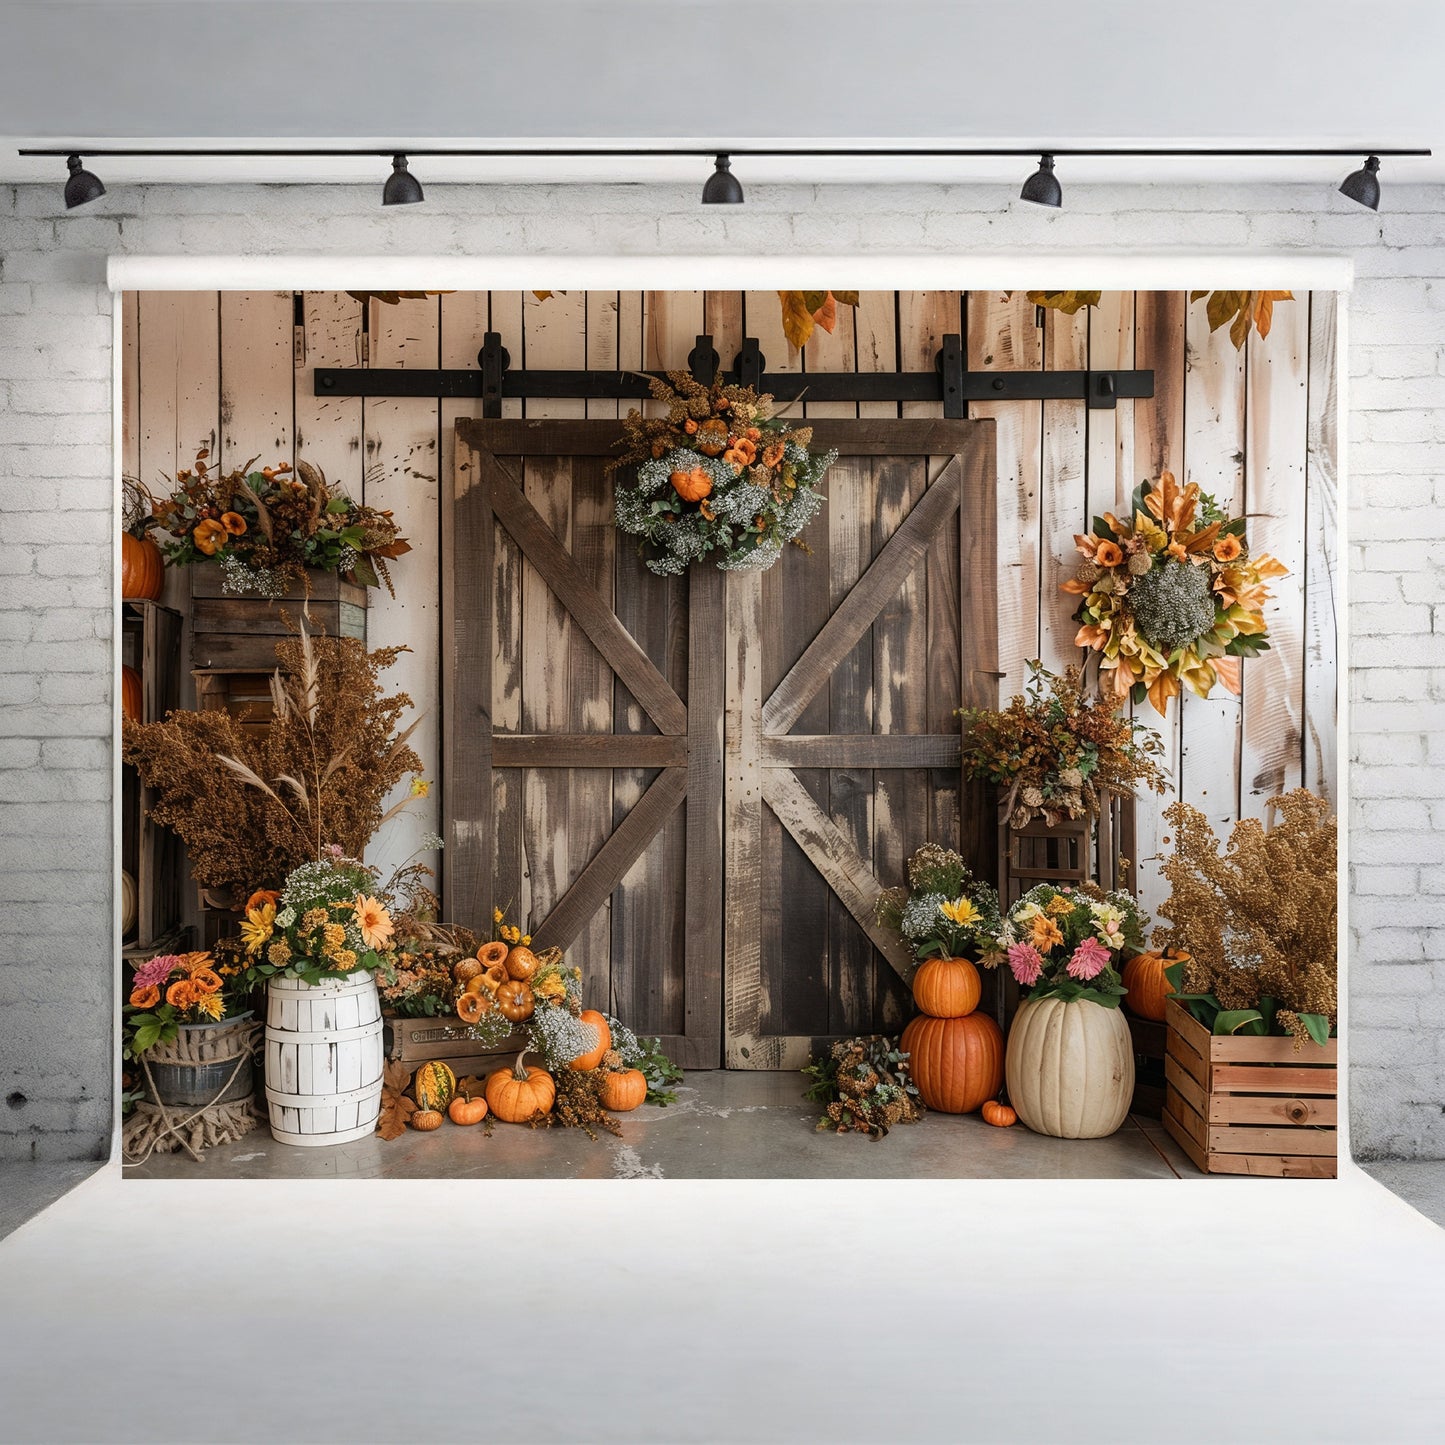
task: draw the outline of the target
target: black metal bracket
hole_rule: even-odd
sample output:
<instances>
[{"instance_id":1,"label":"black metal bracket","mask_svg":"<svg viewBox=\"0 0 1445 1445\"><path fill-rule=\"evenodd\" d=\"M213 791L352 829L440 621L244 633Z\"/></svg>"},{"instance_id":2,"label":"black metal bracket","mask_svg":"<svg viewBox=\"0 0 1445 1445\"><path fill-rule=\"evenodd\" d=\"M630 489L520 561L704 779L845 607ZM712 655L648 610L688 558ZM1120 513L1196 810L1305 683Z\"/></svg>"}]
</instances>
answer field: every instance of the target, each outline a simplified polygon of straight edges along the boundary
<instances>
[{"instance_id":1,"label":"black metal bracket","mask_svg":"<svg viewBox=\"0 0 1445 1445\"><path fill-rule=\"evenodd\" d=\"M818 402L942 402L945 418L965 418L970 403L1039 400L1083 400L1089 409L1113 409L1119 399L1149 398L1154 394L1153 370L976 372L968 368L961 335L946 334L931 372L889 372L769 373L756 338L745 337L732 369L721 374L725 382L752 387L785 402L801 397ZM483 418L500 418L503 398L646 399L653 374L635 371L511 369L511 357L497 332L486 332L476 369L316 368L314 384L317 396L481 398ZM688 358L689 374L704 385L718 375L719 359L710 335L701 334Z\"/></svg>"}]
</instances>

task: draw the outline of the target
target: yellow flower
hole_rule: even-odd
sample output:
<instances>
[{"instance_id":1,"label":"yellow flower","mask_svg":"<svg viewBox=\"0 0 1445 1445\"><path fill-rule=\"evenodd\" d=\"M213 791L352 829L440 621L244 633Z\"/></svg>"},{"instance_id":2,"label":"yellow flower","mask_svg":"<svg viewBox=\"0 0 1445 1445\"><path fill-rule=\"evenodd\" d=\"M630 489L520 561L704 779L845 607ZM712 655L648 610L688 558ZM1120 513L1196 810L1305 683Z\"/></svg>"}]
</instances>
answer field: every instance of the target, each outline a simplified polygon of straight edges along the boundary
<instances>
[{"instance_id":1,"label":"yellow flower","mask_svg":"<svg viewBox=\"0 0 1445 1445\"><path fill-rule=\"evenodd\" d=\"M1062 895L1056 895L1049 903L1046 909L1047 913L1055 917L1067 915L1073 911L1075 904Z\"/></svg>"},{"instance_id":2,"label":"yellow flower","mask_svg":"<svg viewBox=\"0 0 1445 1445\"><path fill-rule=\"evenodd\" d=\"M363 942L367 948L383 948L393 936L394 929L390 916L385 907L375 898L359 894L354 905L357 924L360 930Z\"/></svg>"},{"instance_id":3,"label":"yellow flower","mask_svg":"<svg viewBox=\"0 0 1445 1445\"><path fill-rule=\"evenodd\" d=\"M431 788L431 781L418 777L414 777L410 786L410 796L416 798L428 798Z\"/></svg>"},{"instance_id":4,"label":"yellow flower","mask_svg":"<svg viewBox=\"0 0 1445 1445\"><path fill-rule=\"evenodd\" d=\"M224 1006L221 995L217 993L203 995L197 999L195 1005L197 1012L204 1015L214 1021L220 1020L224 1012Z\"/></svg>"},{"instance_id":5,"label":"yellow flower","mask_svg":"<svg viewBox=\"0 0 1445 1445\"><path fill-rule=\"evenodd\" d=\"M1064 941L1062 933L1051 917L1041 915L1033 920L1031 942L1040 953L1046 953L1054 947L1062 945Z\"/></svg>"},{"instance_id":6,"label":"yellow flower","mask_svg":"<svg viewBox=\"0 0 1445 1445\"><path fill-rule=\"evenodd\" d=\"M278 967L284 967L291 961L291 950L289 945L283 938L272 943L269 947L266 955L269 962Z\"/></svg>"},{"instance_id":7,"label":"yellow flower","mask_svg":"<svg viewBox=\"0 0 1445 1445\"><path fill-rule=\"evenodd\" d=\"M345 972L350 972L355 969L357 962L357 956L354 951L347 949L340 949L333 955L335 967L339 970Z\"/></svg>"},{"instance_id":8,"label":"yellow flower","mask_svg":"<svg viewBox=\"0 0 1445 1445\"><path fill-rule=\"evenodd\" d=\"M529 945L532 941L532 936L529 934L524 934L521 939L521 943L524 945Z\"/></svg>"},{"instance_id":9,"label":"yellow flower","mask_svg":"<svg viewBox=\"0 0 1445 1445\"><path fill-rule=\"evenodd\" d=\"M318 907L310 909L303 915L300 926L302 931L308 933L324 927L330 921L326 910Z\"/></svg>"},{"instance_id":10,"label":"yellow flower","mask_svg":"<svg viewBox=\"0 0 1445 1445\"><path fill-rule=\"evenodd\" d=\"M533 988L534 992L548 998L565 996L566 990L565 983L559 975L549 974L539 982L534 981Z\"/></svg>"},{"instance_id":11,"label":"yellow flower","mask_svg":"<svg viewBox=\"0 0 1445 1445\"><path fill-rule=\"evenodd\" d=\"M938 909L942 915L960 927L967 927L979 922L980 912L968 898L960 897L959 899L941 904Z\"/></svg>"},{"instance_id":12,"label":"yellow flower","mask_svg":"<svg viewBox=\"0 0 1445 1445\"><path fill-rule=\"evenodd\" d=\"M270 902L248 910L246 918L240 925L241 938L245 945L248 956L255 956L270 938L274 930L275 904Z\"/></svg>"},{"instance_id":13,"label":"yellow flower","mask_svg":"<svg viewBox=\"0 0 1445 1445\"><path fill-rule=\"evenodd\" d=\"M343 925L335 923L330 923L324 926L325 947L327 951L332 952L342 949L346 939L346 931Z\"/></svg>"},{"instance_id":14,"label":"yellow flower","mask_svg":"<svg viewBox=\"0 0 1445 1445\"><path fill-rule=\"evenodd\" d=\"M504 914L503 910L499 908L494 908L493 917L495 923L499 923L503 920Z\"/></svg>"}]
</instances>

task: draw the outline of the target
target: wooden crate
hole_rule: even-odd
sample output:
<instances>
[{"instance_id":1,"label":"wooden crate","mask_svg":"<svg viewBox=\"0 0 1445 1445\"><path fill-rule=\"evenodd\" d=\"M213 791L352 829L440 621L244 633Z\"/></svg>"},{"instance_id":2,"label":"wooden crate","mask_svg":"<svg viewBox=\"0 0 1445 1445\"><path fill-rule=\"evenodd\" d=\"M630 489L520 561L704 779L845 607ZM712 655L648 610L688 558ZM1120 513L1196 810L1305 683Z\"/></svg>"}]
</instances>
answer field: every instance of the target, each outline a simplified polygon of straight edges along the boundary
<instances>
[{"instance_id":1,"label":"wooden crate","mask_svg":"<svg viewBox=\"0 0 1445 1445\"><path fill-rule=\"evenodd\" d=\"M210 672L271 672L277 665L275 642L294 633L303 608L307 609L309 631L335 636L366 637L367 589L327 571L308 571L305 582L296 581L280 599L226 595L222 589L223 573L217 565L198 564L190 568L191 582L192 669Z\"/></svg>"},{"instance_id":2,"label":"wooden crate","mask_svg":"<svg viewBox=\"0 0 1445 1445\"><path fill-rule=\"evenodd\" d=\"M1135 1086L1130 1112L1157 1119L1161 1117L1165 1104L1166 1087L1165 1068L1167 1028L1164 1023L1135 1016L1125 1008L1125 1017L1129 1027L1135 1060Z\"/></svg>"},{"instance_id":3,"label":"wooden crate","mask_svg":"<svg viewBox=\"0 0 1445 1445\"><path fill-rule=\"evenodd\" d=\"M1213 1036L1172 998L1166 1002L1167 1047L1164 1127L1203 1172L1331 1179L1337 1174L1338 1044L1333 1039L1323 1048L1307 1042L1296 1052L1293 1038Z\"/></svg>"},{"instance_id":4,"label":"wooden crate","mask_svg":"<svg viewBox=\"0 0 1445 1445\"><path fill-rule=\"evenodd\" d=\"M436 1060L445 1062L460 1079L471 1074L483 1079L487 1073L512 1061L527 1041L524 1034L515 1032L500 1044L488 1048L466 1035L465 1026L443 1018L406 1018L385 1014L386 1057L404 1064L413 1069L420 1064Z\"/></svg>"},{"instance_id":5,"label":"wooden crate","mask_svg":"<svg viewBox=\"0 0 1445 1445\"><path fill-rule=\"evenodd\" d=\"M1134 799L1115 799L1097 819L1066 820L1051 826L1037 819L1018 830L1005 823L999 825L998 884L1003 905L1007 909L1033 887L1045 883L1060 887L1094 880L1107 890L1126 885L1131 880L1120 877L1119 854L1132 850Z\"/></svg>"}]
</instances>

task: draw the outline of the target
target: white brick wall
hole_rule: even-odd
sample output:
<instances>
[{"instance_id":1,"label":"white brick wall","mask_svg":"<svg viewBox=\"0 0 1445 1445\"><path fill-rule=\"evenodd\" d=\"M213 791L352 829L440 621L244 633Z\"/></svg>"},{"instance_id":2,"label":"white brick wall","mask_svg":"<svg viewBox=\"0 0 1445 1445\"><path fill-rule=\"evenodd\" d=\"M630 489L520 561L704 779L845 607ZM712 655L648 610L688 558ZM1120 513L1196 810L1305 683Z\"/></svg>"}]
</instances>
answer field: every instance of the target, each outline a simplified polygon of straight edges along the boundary
<instances>
[{"instance_id":1,"label":"white brick wall","mask_svg":"<svg viewBox=\"0 0 1445 1445\"><path fill-rule=\"evenodd\" d=\"M1349 989L1354 1140L1359 1154L1445 1157L1445 776L1433 776L1445 756L1445 403L1445 203L1438 190L1388 185L1382 216L1353 207L1326 187L1069 187L1063 212L1011 207L1005 188L912 185L887 188L749 186L745 208L703 213L694 187L434 187L427 206L382 212L377 187L118 187L93 212L64 216L57 186L0 188L0 701L0 1157L93 1155L106 1148L111 1082L110 705L110 298L102 283L106 253L424 253L1042 252L1091 248L1350 251L1359 268L1350 321L1352 855Z\"/></svg>"}]
</instances>

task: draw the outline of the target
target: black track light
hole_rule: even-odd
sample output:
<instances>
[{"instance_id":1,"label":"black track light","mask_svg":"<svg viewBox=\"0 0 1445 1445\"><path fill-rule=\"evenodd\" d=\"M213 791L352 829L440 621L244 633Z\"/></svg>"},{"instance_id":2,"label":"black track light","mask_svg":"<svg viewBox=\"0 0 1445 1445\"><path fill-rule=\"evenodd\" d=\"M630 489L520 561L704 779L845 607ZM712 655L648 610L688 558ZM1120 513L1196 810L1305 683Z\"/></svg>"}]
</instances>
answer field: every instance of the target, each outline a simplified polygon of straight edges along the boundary
<instances>
[{"instance_id":1,"label":"black track light","mask_svg":"<svg viewBox=\"0 0 1445 1445\"><path fill-rule=\"evenodd\" d=\"M1378 156L1369 154L1361 168L1348 175L1339 188L1340 192L1352 200L1373 210L1378 210L1380 198L1380 186L1378 178L1380 163Z\"/></svg>"},{"instance_id":2,"label":"black track light","mask_svg":"<svg viewBox=\"0 0 1445 1445\"><path fill-rule=\"evenodd\" d=\"M69 175L65 186L64 195L66 207L70 209L97 199L105 194L105 187L93 173L84 169L79 154L70 154L67 160Z\"/></svg>"},{"instance_id":3,"label":"black track light","mask_svg":"<svg viewBox=\"0 0 1445 1445\"><path fill-rule=\"evenodd\" d=\"M1025 182L1019 195L1022 200L1049 207L1060 208L1062 203L1062 192L1060 184L1054 173L1054 155L1045 152L1040 158L1038 169Z\"/></svg>"},{"instance_id":4,"label":"black track light","mask_svg":"<svg viewBox=\"0 0 1445 1445\"><path fill-rule=\"evenodd\" d=\"M425 199L422 186L409 171L406 154L398 153L393 156L392 164L393 169L385 184L383 194L383 205L398 205L419 203Z\"/></svg>"},{"instance_id":5,"label":"black track light","mask_svg":"<svg viewBox=\"0 0 1445 1445\"><path fill-rule=\"evenodd\" d=\"M706 181L701 198L703 204L740 204L744 202L743 188L731 172L729 155L720 154L715 157L715 171Z\"/></svg>"}]
</instances>

